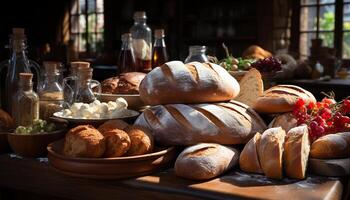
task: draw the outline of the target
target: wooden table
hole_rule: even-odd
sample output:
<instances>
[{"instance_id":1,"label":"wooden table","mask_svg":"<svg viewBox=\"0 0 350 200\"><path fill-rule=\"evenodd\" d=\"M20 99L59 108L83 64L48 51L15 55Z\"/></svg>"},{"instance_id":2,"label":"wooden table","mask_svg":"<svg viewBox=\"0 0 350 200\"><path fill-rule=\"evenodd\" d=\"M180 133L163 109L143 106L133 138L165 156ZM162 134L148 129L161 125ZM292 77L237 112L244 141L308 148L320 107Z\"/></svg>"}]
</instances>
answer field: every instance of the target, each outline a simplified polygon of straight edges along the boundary
<instances>
[{"instance_id":1,"label":"wooden table","mask_svg":"<svg viewBox=\"0 0 350 200\"><path fill-rule=\"evenodd\" d=\"M282 181L272 181L260 175L251 175L234 170L222 177L205 182L198 182L182 179L175 176L172 169L152 175L124 180L106 181L90 180L70 177L62 175L56 172L45 160L41 162L36 159L23 159L16 157L12 157L8 154L0 155L0 187L10 189L61 198L74 199L172 199L240 199L244 198L265 199L281 199L285 198L302 199L341 199L343 188L343 181L337 178L333 178L310 176L305 180L301 181L286 179Z\"/></svg>"}]
</instances>

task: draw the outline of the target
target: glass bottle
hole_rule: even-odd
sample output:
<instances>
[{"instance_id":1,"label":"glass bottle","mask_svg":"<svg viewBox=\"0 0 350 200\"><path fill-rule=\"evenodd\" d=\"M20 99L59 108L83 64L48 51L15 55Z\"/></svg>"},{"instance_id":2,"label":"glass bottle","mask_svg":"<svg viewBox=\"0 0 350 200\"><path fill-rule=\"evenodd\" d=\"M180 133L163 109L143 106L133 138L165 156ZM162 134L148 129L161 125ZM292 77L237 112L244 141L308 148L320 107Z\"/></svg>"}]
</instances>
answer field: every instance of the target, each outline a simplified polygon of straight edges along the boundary
<instances>
[{"instance_id":1,"label":"glass bottle","mask_svg":"<svg viewBox=\"0 0 350 200\"><path fill-rule=\"evenodd\" d=\"M185 63L194 62L192 61L203 62L208 62L208 58L206 54L206 50L207 50L206 46L190 46L189 49L189 54L187 58L185 59Z\"/></svg>"},{"instance_id":2,"label":"glass bottle","mask_svg":"<svg viewBox=\"0 0 350 200\"><path fill-rule=\"evenodd\" d=\"M126 72L131 72L138 71L138 69L136 67L136 63L134 54L132 46L132 40L131 35L130 33L126 33L122 35L121 40L122 38L122 43L121 50L119 55L118 66L118 74L120 74Z\"/></svg>"},{"instance_id":3,"label":"glass bottle","mask_svg":"<svg viewBox=\"0 0 350 200\"><path fill-rule=\"evenodd\" d=\"M154 35L155 39L152 56L152 69L159 66L163 65L164 63L168 61L168 55L166 49L165 41L164 39L165 35L164 33L164 29L156 29Z\"/></svg>"},{"instance_id":4,"label":"glass bottle","mask_svg":"<svg viewBox=\"0 0 350 200\"><path fill-rule=\"evenodd\" d=\"M39 119L39 98L37 94L33 91L33 81L32 83L33 74L31 73L20 73L19 75L20 81L19 79L19 84L20 86L18 92L17 90L17 94L12 97L13 101L12 113L14 113L13 115L17 126L28 126L33 124L33 121Z\"/></svg>"},{"instance_id":5,"label":"glass bottle","mask_svg":"<svg viewBox=\"0 0 350 200\"><path fill-rule=\"evenodd\" d=\"M142 72L149 72L151 69L152 44L152 34L151 30L146 23L146 13L142 11L139 11L134 13L134 24L131 28L130 30L132 37L133 48L134 50L136 60L137 68Z\"/></svg>"},{"instance_id":6,"label":"glass bottle","mask_svg":"<svg viewBox=\"0 0 350 200\"><path fill-rule=\"evenodd\" d=\"M95 85L98 89L98 94L101 93L101 85L98 81L94 80L92 80L93 70L92 68L79 68L78 71L77 85L75 94L75 98L74 103L91 103L97 99L97 98L94 93L93 88Z\"/></svg>"},{"instance_id":7,"label":"glass bottle","mask_svg":"<svg viewBox=\"0 0 350 200\"><path fill-rule=\"evenodd\" d=\"M59 111L63 108L64 98L63 90L61 84L59 80L60 76L59 67L60 67L58 62L44 62L45 72L45 77L42 88L38 91L39 95L40 103L40 118L46 120L48 120L53 114L54 113Z\"/></svg>"},{"instance_id":8,"label":"glass bottle","mask_svg":"<svg viewBox=\"0 0 350 200\"><path fill-rule=\"evenodd\" d=\"M1 72L5 68L7 68L7 71L5 83L5 92L3 93L2 106L5 110L13 115L12 110L12 102L13 104L12 98L17 91L19 87L18 82L19 84L19 73L30 73L32 68L35 72L37 81L39 77L40 68L38 64L33 61L28 59L27 54L26 47L27 49L26 37L24 33L24 29L20 28L13 28L13 32L10 36L10 44L9 44L11 51L11 58L1 63L0 70Z\"/></svg>"}]
</instances>

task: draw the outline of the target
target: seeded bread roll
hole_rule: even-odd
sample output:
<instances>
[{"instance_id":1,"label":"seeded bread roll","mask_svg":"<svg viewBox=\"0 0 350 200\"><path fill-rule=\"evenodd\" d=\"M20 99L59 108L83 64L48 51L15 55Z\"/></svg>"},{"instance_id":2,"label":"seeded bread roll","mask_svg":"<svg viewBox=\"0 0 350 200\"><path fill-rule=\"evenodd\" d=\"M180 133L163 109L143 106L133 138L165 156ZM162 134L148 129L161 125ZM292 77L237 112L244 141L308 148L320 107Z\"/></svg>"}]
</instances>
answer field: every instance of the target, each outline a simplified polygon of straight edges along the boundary
<instances>
[{"instance_id":1,"label":"seeded bread roll","mask_svg":"<svg viewBox=\"0 0 350 200\"><path fill-rule=\"evenodd\" d=\"M260 72L254 68L252 68L247 72L239 82L240 86L240 92L236 98L234 99L237 101L244 103L249 106L255 105L254 104L258 98L260 96L263 94L264 88L262 78Z\"/></svg>"},{"instance_id":2,"label":"seeded bread roll","mask_svg":"<svg viewBox=\"0 0 350 200\"><path fill-rule=\"evenodd\" d=\"M285 136L286 135L284 130L280 127L275 127L277 128L272 128L268 129L262 134L259 145L258 149L258 153L261 166L264 173L267 177L277 179L282 179L283 177L283 167L282 162L284 146Z\"/></svg>"},{"instance_id":3,"label":"seeded bread roll","mask_svg":"<svg viewBox=\"0 0 350 200\"><path fill-rule=\"evenodd\" d=\"M178 157L175 163L175 167L174 167L176 175L184 178L196 180L201 180L210 179L218 176L222 174L230 169L238 163L239 152L236 149L212 143L203 143L188 147L178 156Z\"/></svg>"},{"instance_id":4,"label":"seeded bread roll","mask_svg":"<svg viewBox=\"0 0 350 200\"><path fill-rule=\"evenodd\" d=\"M286 139L284 146L284 154L283 159L284 163L283 163L286 175L291 178L301 179L305 179L305 174L307 167L308 160L310 149L310 144L308 134L308 129L306 125L300 126L290 129L287 134Z\"/></svg>"},{"instance_id":5,"label":"seeded bread roll","mask_svg":"<svg viewBox=\"0 0 350 200\"><path fill-rule=\"evenodd\" d=\"M140 84L140 95L145 104L150 105L172 104L183 103L183 104L190 103L204 103L225 101L229 101L238 95L240 88L238 83L225 69L218 65L211 63L205 63L193 62L185 64L180 61L172 61L154 69L149 73L146 76Z\"/></svg>"},{"instance_id":6,"label":"seeded bread roll","mask_svg":"<svg viewBox=\"0 0 350 200\"><path fill-rule=\"evenodd\" d=\"M265 130L266 126L264 122L257 113L246 105L233 100L227 103L207 104L195 104L191 105L177 104L161 105L152 107L144 111L135 122L135 125L139 125L147 128L151 130L157 142L162 145L192 145L200 143L238 144L246 143L253 137L256 132L261 132Z\"/></svg>"},{"instance_id":7,"label":"seeded bread roll","mask_svg":"<svg viewBox=\"0 0 350 200\"><path fill-rule=\"evenodd\" d=\"M305 102L305 104L309 104L311 102L316 103L315 97L309 92L297 86L293 85L279 85L272 87L264 92L257 100L254 104L253 107L257 112L270 114L273 113L280 113L289 112L293 110L294 106L298 99L303 99Z\"/></svg>"},{"instance_id":8,"label":"seeded bread roll","mask_svg":"<svg viewBox=\"0 0 350 200\"><path fill-rule=\"evenodd\" d=\"M331 134L323 136L318 139L312 143L311 147L311 151L310 154L312 158L325 159L345 158L350 157L350 132L340 132L342 133Z\"/></svg>"},{"instance_id":9,"label":"seeded bread roll","mask_svg":"<svg viewBox=\"0 0 350 200\"><path fill-rule=\"evenodd\" d=\"M240 155L239 163L240 167L240 169L246 172L257 173L263 173L260 163L258 153L258 148L260 141L261 135L259 132L254 135L254 136L245 146Z\"/></svg>"}]
</instances>

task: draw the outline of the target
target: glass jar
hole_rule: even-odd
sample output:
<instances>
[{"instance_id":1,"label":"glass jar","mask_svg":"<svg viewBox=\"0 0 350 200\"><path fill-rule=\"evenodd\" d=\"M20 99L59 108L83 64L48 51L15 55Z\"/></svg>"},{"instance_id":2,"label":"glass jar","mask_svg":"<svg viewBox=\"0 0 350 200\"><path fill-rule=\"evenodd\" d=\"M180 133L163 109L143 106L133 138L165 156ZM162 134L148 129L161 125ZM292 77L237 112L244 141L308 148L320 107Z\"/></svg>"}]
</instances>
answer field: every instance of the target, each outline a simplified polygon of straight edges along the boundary
<instances>
[{"instance_id":1,"label":"glass jar","mask_svg":"<svg viewBox=\"0 0 350 200\"><path fill-rule=\"evenodd\" d=\"M194 62L192 61L203 62L208 62L208 58L206 54L206 50L207 50L206 46L190 46L189 49L189 54L187 58L185 59L185 63Z\"/></svg>"},{"instance_id":2,"label":"glass jar","mask_svg":"<svg viewBox=\"0 0 350 200\"><path fill-rule=\"evenodd\" d=\"M132 72L139 71L136 67L136 63L134 53L132 46L132 38L130 33L126 33L121 36L122 41L122 44L119 56L118 65L118 74L124 73L127 72Z\"/></svg>"},{"instance_id":3,"label":"glass jar","mask_svg":"<svg viewBox=\"0 0 350 200\"><path fill-rule=\"evenodd\" d=\"M91 103L97 99L97 97L94 92L93 88L97 88L97 94L101 94L101 85L98 81L94 80L92 80L92 75L93 69L91 68L79 68L78 70L78 74L77 85L75 93L75 98L74 103Z\"/></svg>"}]
</instances>

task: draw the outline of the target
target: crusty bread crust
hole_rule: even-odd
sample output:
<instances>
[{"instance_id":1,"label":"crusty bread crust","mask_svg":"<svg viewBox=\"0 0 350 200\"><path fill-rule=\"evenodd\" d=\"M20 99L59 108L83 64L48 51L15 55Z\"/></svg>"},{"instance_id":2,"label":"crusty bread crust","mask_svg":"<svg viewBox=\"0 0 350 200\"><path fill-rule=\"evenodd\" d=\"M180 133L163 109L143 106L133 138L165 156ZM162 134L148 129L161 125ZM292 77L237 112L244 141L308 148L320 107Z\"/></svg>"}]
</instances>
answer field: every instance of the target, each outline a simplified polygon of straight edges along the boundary
<instances>
[{"instance_id":1,"label":"crusty bread crust","mask_svg":"<svg viewBox=\"0 0 350 200\"><path fill-rule=\"evenodd\" d=\"M284 154L283 159L285 172L288 177L293 178L300 179L304 179L307 166L307 163L310 150L310 145L308 137L308 129L306 125L300 126L290 129L287 134L286 139L284 146Z\"/></svg>"},{"instance_id":2,"label":"crusty bread crust","mask_svg":"<svg viewBox=\"0 0 350 200\"><path fill-rule=\"evenodd\" d=\"M263 173L262 169L261 168L259 159L258 154L258 148L260 141L261 135L259 132L254 135L254 136L245 146L240 155L239 161L240 169L246 172L259 173Z\"/></svg>"},{"instance_id":3,"label":"crusty bread crust","mask_svg":"<svg viewBox=\"0 0 350 200\"><path fill-rule=\"evenodd\" d=\"M289 113L285 113L277 115L271 122L268 127L271 128L276 127L280 127L287 132L294 127L298 126L297 125L297 121L296 119L291 112L287 112Z\"/></svg>"},{"instance_id":4,"label":"crusty bread crust","mask_svg":"<svg viewBox=\"0 0 350 200\"><path fill-rule=\"evenodd\" d=\"M172 104L179 103L200 103L213 102L228 101L237 96L240 90L238 82L224 69L220 66L212 63L205 63L193 62L184 64L180 61L172 61L166 63L162 66L154 69L144 78L140 85L140 95L145 104L150 105Z\"/></svg>"},{"instance_id":5,"label":"crusty bread crust","mask_svg":"<svg viewBox=\"0 0 350 200\"><path fill-rule=\"evenodd\" d=\"M343 158L350 157L350 132L343 132L339 133L326 135L318 139L312 143L311 147L310 156L313 158L324 159L328 159Z\"/></svg>"},{"instance_id":6,"label":"crusty bread crust","mask_svg":"<svg viewBox=\"0 0 350 200\"><path fill-rule=\"evenodd\" d=\"M259 145L258 149L258 153L260 161L261 166L264 173L267 177L277 179L282 179L283 177L283 168L282 164L283 150L283 146L285 138L285 131L280 127L275 127L277 128L272 128L268 129L262 134Z\"/></svg>"},{"instance_id":7,"label":"crusty bread crust","mask_svg":"<svg viewBox=\"0 0 350 200\"><path fill-rule=\"evenodd\" d=\"M280 113L289 112L293 110L295 104L299 98L303 99L307 105L310 102L316 103L315 97L309 92L300 87L292 85L277 85L265 91L262 96L259 97L253 106L256 111L260 113Z\"/></svg>"},{"instance_id":8,"label":"crusty bread crust","mask_svg":"<svg viewBox=\"0 0 350 200\"><path fill-rule=\"evenodd\" d=\"M258 97L262 95L264 90L264 87L261 75L259 71L254 68L252 68L247 72L239 82L240 86L240 92L236 98L235 99L235 100L243 103L249 106L253 106L256 101Z\"/></svg>"},{"instance_id":9,"label":"crusty bread crust","mask_svg":"<svg viewBox=\"0 0 350 200\"><path fill-rule=\"evenodd\" d=\"M176 175L184 178L196 180L201 180L210 179L220 175L228 170L238 163L239 152L236 149L212 143L202 143L193 146L187 147L178 157L175 163L175 167L174 167Z\"/></svg>"}]
</instances>

